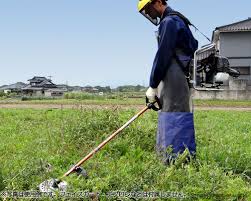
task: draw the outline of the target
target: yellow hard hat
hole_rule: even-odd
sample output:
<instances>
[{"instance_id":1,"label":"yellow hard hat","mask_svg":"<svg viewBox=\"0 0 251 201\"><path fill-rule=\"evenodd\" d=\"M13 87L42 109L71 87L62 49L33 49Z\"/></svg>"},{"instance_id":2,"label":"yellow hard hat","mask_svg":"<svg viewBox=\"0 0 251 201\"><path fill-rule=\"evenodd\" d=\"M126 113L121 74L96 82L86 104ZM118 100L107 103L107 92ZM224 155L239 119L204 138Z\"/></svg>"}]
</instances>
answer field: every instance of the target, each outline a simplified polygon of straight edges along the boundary
<instances>
[{"instance_id":1,"label":"yellow hard hat","mask_svg":"<svg viewBox=\"0 0 251 201\"><path fill-rule=\"evenodd\" d=\"M138 11L140 12L144 9L146 5L152 2L152 0L139 0L138 5Z\"/></svg>"}]
</instances>

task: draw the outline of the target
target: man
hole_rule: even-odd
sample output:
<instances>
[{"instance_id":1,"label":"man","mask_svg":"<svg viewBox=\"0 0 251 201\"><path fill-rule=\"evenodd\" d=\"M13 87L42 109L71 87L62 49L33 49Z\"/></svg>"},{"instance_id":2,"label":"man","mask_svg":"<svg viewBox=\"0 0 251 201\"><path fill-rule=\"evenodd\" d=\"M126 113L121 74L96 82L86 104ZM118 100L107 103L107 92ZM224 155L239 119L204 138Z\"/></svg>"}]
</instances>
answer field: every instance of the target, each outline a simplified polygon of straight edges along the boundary
<instances>
[{"instance_id":1,"label":"man","mask_svg":"<svg viewBox=\"0 0 251 201\"><path fill-rule=\"evenodd\" d=\"M189 83L187 79L189 72L189 65L195 51L198 47L198 42L194 38L188 26L189 20L179 13L173 10L167 5L166 0L139 0L138 7L140 13L142 14L154 24L159 26L157 37L158 39L158 49L153 64L150 79L150 86L146 93L147 98L154 103L156 96L158 96L162 105L162 109L159 113L157 140L157 151L160 155L165 163L168 164L180 154L184 152L187 148L192 156L194 156L196 151L193 116L190 105L190 94Z\"/></svg>"}]
</instances>

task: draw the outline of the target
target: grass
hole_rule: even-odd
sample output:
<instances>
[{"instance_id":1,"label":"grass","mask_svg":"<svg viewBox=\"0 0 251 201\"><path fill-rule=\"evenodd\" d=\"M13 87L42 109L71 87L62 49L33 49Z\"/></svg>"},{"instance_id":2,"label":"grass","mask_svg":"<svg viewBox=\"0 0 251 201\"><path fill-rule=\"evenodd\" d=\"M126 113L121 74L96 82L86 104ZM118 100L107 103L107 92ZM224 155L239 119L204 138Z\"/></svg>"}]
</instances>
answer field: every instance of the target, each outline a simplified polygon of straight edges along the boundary
<instances>
[{"instance_id":1,"label":"grass","mask_svg":"<svg viewBox=\"0 0 251 201\"><path fill-rule=\"evenodd\" d=\"M250 144L251 136L250 112L199 111L195 113L195 117L197 148L197 159L186 166L181 163L165 167L155 155L155 136L157 121L157 113L151 111L146 113L139 119L126 129L113 141L91 159L84 164L84 168L88 171L89 176L87 180L71 175L65 179L69 184L69 192L84 191L99 192L104 194L113 191L126 191L137 192L141 191L168 192L176 192L183 193L187 196L187 200L251 200L251 148ZM135 114L136 110L44 110L0 109L0 153L0 190L16 190L20 191L36 189L38 184L47 179L60 176L92 149ZM107 200L104 196L100 200Z\"/></svg>"},{"instance_id":2,"label":"grass","mask_svg":"<svg viewBox=\"0 0 251 201\"><path fill-rule=\"evenodd\" d=\"M95 99L59 99L37 100L33 100L23 101L16 99L10 99L0 100L0 104L64 104L68 105L66 104L82 105L80 104L87 105L144 105L145 103L145 99L143 98L133 98L122 97L118 98L112 99L107 98ZM238 100L194 100L194 105L196 106L215 107L219 106L220 107L251 107L251 101L249 100L240 101Z\"/></svg>"},{"instance_id":3,"label":"grass","mask_svg":"<svg viewBox=\"0 0 251 201\"><path fill-rule=\"evenodd\" d=\"M251 107L251 101L249 100L194 100L194 104L198 106L216 106L233 107Z\"/></svg>"}]
</instances>

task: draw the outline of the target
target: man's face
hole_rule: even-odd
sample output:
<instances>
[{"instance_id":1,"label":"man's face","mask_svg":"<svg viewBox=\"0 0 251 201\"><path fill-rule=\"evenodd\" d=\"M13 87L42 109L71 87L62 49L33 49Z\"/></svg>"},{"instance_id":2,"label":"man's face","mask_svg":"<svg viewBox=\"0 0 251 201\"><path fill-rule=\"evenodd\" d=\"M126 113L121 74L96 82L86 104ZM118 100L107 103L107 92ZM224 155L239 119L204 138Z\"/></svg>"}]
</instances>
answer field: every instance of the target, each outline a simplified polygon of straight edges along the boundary
<instances>
[{"instance_id":1,"label":"man's face","mask_svg":"<svg viewBox=\"0 0 251 201\"><path fill-rule=\"evenodd\" d=\"M164 7L165 8L162 3L162 0L152 0L154 1L149 1L151 2L147 4L144 8L144 9L141 10L140 13L149 20L155 25L158 26L160 22L161 16L163 12Z\"/></svg>"},{"instance_id":2,"label":"man's face","mask_svg":"<svg viewBox=\"0 0 251 201\"><path fill-rule=\"evenodd\" d=\"M160 14L159 14L158 10L159 6L159 1L154 1L154 2L149 4L145 9L146 14L148 14L151 18L156 19L158 18Z\"/></svg>"}]
</instances>

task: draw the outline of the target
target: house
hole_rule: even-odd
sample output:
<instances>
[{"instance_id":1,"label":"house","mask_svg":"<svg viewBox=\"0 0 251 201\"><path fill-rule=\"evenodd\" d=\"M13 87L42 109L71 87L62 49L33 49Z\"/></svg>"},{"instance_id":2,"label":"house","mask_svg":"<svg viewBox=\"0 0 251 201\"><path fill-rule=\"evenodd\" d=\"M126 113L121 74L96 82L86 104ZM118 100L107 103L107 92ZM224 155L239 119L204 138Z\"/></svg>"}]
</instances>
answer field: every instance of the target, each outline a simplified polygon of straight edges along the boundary
<instances>
[{"instance_id":1,"label":"house","mask_svg":"<svg viewBox=\"0 0 251 201\"><path fill-rule=\"evenodd\" d=\"M70 91L71 87L66 84L57 84L57 88L60 89L67 90L65 91Z\"/></svg>"},{"instance_id":2,"label":"house","mask_svg":"<svg viewBox=\"0 0 251 201\"><path fill-rule=\"evenodd\" d=\"M17 83L9 85L5 85L1 87L0 86L0 91L2 91L7 94L7 93L11 93L13 92L19 94L22 92L22 88L27 86L28 85L22 82L17 82Z\"/></svg>"},{"instance_id":3,"label":"house","mask_svg":"<svg viewBox=\"0 0 251 201\"><path fill-rule=\"evenodd\" d=\"M27 80L30 82L30 86L32 87L36 87L51 88L57 88L57 86L53 83L52 83L51 79L48 79L44 77L38 77L37 76L33 77L34 78Z\"/></svg>"},{"instance_id":4,"label":"house","mask_svg":"<svg viewBox=\"0 0 251 201\"><path fill-rule=\"evenodd\" d=\"M230 63L230 66L240 71L240 77L237 79L245 81L246 85L251 87L251 18L234 23L218 27L214 31L212 37L212 41L216 44L216 48L220 54L228 58Z\"/></svg>"},{"instance_id":5,"label":"house","mask_svg":"<svg viewBox=\"0 0 251 201\"><path fill-rule=\"evenodd\" d=\"M100 94L98 93L103 92L103 94L106 93L111 93L111 89L110 86L104 86L106 87L98 86L93 87L89 85L86 86L82 87L82 92L87 92L89 93Z\"/></svg>"},{"instance_id":6,"label":"house","mask_svg":"<svg viewBox=\"0 0 251 201\"><path fill-rule=\"evenodd\" d=\"M54 95L57 88L57 84L56 86L51 80L46 78L47 77L40 77L36 76L31 79L28 80L30 83L22 89L24 95L37 96L45 96L45 92L48 90L54 89ZM61 92L62 92L62 90L58 90ZM48 97L48 92L47 95ZM59 92L58 94L60 94Z\"/></svg>"},{"instance_id":7,"label":"house","mask_svg":"<svg viewBox=\"0 0 251 201\"><path fill-rule=\"evenodd\" d=\"M63 88L59 89L61 88L54 88L46 90L45 89L44 96L47 97L61 97L63 96L66 91L67 93L67 90L65 89L61 89Z\"/></svg>"},{"instance_id":8,"label":"house","mask_svg":"<svg viewBox=\"0 0 251 201\"><path fill-rule=\"evenodd\" d=\"M82 87L82 92L95 93L99 93L99 89L91 86L90 85L86 85L88 86Z\"/></svg>"},{"instance_id":9,"label":"house","mask_svg":"<svg viewBox=\"0 0 251 201\"><path fill-rule=\"evenodd\" d=\"M193 97L199 99L220 99L251 100L251 18L248 19L230 24L218 27L215 28L212 35L212 43L203 47L207 49L198 56L198 62L202 59L207 57L213 53L218 52L222 56L227 57L229 61L230 67L239 71L241 75L237 78L230 77L228 81L223 83L223 91L216 91L218 90L208 91L209 90L201 91L193 90Z\"/></svg>"},{"instance_id":10,"label":"house","mask_svg":"<svg viewBox=\"0 0 251 201\"><path fill-rule=\"evenodd\" d=\"M80 86L71 86L70 90L75 93L80 93L82 91L82 87Z\"/></svg>"}]
</instances>

